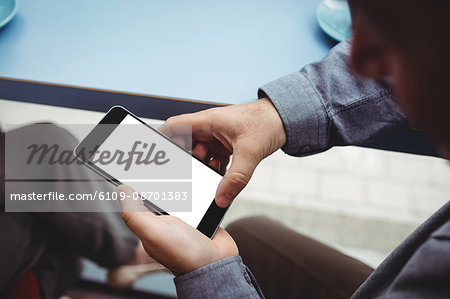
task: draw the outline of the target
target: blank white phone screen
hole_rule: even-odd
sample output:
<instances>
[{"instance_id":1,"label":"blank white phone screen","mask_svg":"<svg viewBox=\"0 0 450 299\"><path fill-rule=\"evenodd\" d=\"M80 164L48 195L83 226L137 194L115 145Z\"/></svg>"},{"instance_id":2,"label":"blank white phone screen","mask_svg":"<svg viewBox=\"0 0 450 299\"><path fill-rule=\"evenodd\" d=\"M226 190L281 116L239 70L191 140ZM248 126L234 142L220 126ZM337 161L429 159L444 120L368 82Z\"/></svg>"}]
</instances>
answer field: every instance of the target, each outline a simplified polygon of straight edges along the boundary
<instances>
[{"instance_id":1,"label":"blank white phone screen","mask_svg":"<svg viewBox=\"0 0 450 299\"><path fill-rule=\"evenodd\" d=\"M179 211L175 212L168 211L169 214L178 217L190 225L196 228L199 224L214 199L217 188L222 176L198 160L190 156L192 168L192 210L188 212ZM113 152L119 147L125 149L130 149L136 141L149 140L158 144L163 144L167 149L169 146L171 151L183 151L179 147L149 128L133 131L133 134L125 134L119 129L122 124L144 125L128 114L113 132L107 138L98 149L98 153L107 150ZM124 167L118 167L113 163L104 165L95 164L104 171L116 179L133 188L136 192L141 193L144 189L148 190L148 188L143 188L142 182L136 185L133 181L128 181L124 178L130 177L129 172L124 171ZM153 180L152 184L155 184L155 180Z\"/></svg>"}]
</instances>

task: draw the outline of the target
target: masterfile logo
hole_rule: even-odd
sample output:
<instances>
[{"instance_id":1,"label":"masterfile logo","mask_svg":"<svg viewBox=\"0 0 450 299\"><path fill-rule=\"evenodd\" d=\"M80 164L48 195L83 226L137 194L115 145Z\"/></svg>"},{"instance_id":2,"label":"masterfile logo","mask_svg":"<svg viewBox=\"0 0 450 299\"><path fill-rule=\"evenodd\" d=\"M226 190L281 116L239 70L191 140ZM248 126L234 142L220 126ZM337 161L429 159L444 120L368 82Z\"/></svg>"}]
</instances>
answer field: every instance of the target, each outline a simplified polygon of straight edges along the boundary
<instances>
[{"instance_id":1,"label":"masterfile logo","mask_svg":"<svg viewBox=\"0 0 450 299\"><path fill-rule=\"evenodd\" d=\"M157 144L139 141L135 141L132 146L131 150L126 152L118 149L112 152L108 150L99 150L99 145L93 150L80 149L79 154L82 161L86 161L90 157L95 157L89 160L95 164L106 165L115 163L118 165L123 165L125 171L129 171L132 165L152 165L159 166L167 163L171 160L167 156L166 151L157 149ZM34 163L38 165L45 163L51 165L59 164L61 165L82 164L82 162L73 155L71 150L61 149L59 144L32 144L26 147L30 152L25 164L29 165Z\"/></svg>"}]
</instances>

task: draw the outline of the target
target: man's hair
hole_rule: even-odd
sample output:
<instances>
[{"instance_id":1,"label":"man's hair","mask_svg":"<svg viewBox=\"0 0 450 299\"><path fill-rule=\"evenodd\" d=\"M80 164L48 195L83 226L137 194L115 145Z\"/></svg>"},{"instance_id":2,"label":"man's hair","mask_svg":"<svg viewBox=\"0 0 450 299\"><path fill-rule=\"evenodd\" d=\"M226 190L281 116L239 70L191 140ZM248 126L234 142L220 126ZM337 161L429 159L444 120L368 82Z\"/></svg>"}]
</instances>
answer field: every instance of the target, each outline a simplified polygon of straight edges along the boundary
<instances>
[{"instance_id":1,"label":"man's hair","mask_svg":"<svg viewBox=\"0 0 450 299\"><path fill-rule=\"evenodd\" d=\"M353 14L357 14L361 12L370 19L370 21L380 29L384 35L388 38L395 44L401 46L406 46L410 43L415 42L419 39L423 42L434 41L445 42L450 48L450 0L348 0Z\"/></svg>"}]
</instances>

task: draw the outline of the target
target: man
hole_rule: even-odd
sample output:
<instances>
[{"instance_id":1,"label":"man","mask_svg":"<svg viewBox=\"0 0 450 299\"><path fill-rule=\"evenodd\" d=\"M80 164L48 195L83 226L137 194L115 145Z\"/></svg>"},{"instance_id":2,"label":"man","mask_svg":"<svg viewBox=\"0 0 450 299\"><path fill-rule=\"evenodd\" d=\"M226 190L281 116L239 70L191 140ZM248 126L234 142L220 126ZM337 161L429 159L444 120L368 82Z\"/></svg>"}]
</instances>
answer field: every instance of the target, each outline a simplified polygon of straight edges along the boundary
<instances>
[{"instance_id":1,"label":"man","mask_svg":"<svg viewBox=\"0 0 450 299\"><path fill-rule=\"evenodd\" d=\"M176 137L172 124L192 123L194 142L193 153L221 171L225 174L216 194L217 205L227 206L246 185L258 163L279 148L292 155L305 155L322 151L334 145L360 143L392 134L406 123L404 114L418 126L427 131L441 145L443 155L449 159L450 147L450 134L448 122L450 115L450 79L447 72L450 66L450 2L439 0L422 1L350 0L354 33L350 48L346 42L339 45L321 62L262 87L259 92L260 100L252 103L216 109L169 119L161 130ZM211 241L178 219L170 216L156 216L128 201L123 201L123 217L126 223L142 241L148 253L174 273L178 294L182 298L215 297L259 297L263 295L256 281L242 262L232 238L221 228ZM322 292L295 293L295 296L330 298L349 297L357 287L352 298L448 298L450 294L448 275L450 268L450 205L446 204L411 235L366 279L371 270L364 265L351 262L340 256L328 265L332 273L327 272L327 268L320 264L319 279L327 288L318 287ZM309 238L303 248L295 241L302 236L286 233L286 229L271 223L264 227L269 236L245 233L245 237L258 236L259 244L265 243L279 253L279 260L288 259L295 268L299 261L292 252L286 253L286 246L297 243L299 256L307 256L311 245L324 253L336 254L331 250L324 250L323 245L311 244ZM282 297L283 285L291 287L298 277L288 275L269 296ZM232 228L232 236L238 236L240 249L249 247L240 245L239 231L245 227L241 224L238 228ZM224 171L231 153L234 157L230 169ZM133 192L127 186L120 186L118 191ZM275 239L285 247L272 243L278 231L283 232ZM329 283L337 277L340 282L329 288ZM351 282L343 290L339 285L346 285L347 275ZM392 98L396 100L405 113L398 109ZM271 273L273 268L266 266L265 272ZM312 254L313 258L320 262L320 256ZM351 265L350 273L346 273L346 265ZM366 80L355 75L353 71L370 80ZM258 255L259 247L252 254Z\"/></svg>"}]
</instances>

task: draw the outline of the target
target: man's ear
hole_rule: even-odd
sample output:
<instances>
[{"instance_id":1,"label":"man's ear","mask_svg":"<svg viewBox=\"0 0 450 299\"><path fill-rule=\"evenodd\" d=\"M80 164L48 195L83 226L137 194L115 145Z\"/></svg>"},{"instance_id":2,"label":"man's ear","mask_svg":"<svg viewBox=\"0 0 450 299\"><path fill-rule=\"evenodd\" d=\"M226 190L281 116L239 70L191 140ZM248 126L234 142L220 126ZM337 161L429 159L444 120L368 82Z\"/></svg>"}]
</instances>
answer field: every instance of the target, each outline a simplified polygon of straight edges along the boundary
<instances>
[{"instance_id":1,"label":"man's ear","mask_svg":"<svg viewBox=\"0 0 450 299\"><path fill-rule=\"evenodd\" d=\"M353 35L351 53L351 65L354 70L362 76L378 80L391 76L392 60L392 49L386 39L381 33L370 21L364 14L359 13L353 17Z\"/></svg>"}]
</instances>

